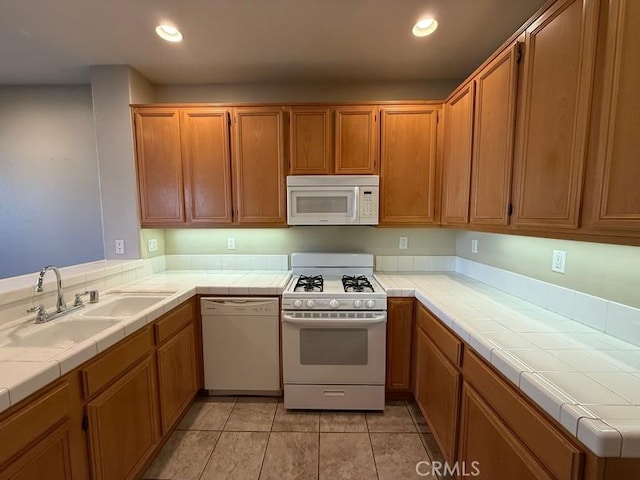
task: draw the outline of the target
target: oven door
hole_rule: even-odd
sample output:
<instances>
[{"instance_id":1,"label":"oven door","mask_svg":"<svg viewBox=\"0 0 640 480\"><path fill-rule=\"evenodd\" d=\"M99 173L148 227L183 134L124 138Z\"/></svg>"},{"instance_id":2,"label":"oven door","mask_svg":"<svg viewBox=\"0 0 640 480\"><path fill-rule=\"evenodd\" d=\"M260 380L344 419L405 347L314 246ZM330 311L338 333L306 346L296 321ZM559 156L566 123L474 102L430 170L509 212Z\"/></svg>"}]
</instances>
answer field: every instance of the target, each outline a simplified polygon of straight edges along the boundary
<instances>
[{"instance_id":1,"label":"oven door","mask_svg":"<svg viewBox=\"0 0 640 480\"><path fill-rule=\"evenodd\" d=\"M287 187L288 198L287 205L288 225L312 225L331 224L335 225L352 224L357 224L359 220L358 215L359 187L350 186L330 186L326 187Z\"/></svg>"},{"instance_id":2,"label":"oven door","mask_svg":"<svg viewBox=\"0 0 640 480\"><path fill-rule=\"evenodd\" d=\"M385 385L386 312L282 312L282 323L283 376L285 384L338 384L361 385Z\"/></svg>"}]
</instances>

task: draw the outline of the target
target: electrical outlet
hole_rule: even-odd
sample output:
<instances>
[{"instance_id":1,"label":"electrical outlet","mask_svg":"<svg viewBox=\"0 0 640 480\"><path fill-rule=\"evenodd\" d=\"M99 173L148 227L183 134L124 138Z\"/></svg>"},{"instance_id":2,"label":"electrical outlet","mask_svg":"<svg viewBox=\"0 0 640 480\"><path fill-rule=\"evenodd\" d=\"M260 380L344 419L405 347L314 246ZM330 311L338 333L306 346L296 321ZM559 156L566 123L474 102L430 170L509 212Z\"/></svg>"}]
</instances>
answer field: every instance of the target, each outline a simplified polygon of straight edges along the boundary
<instances>
[{"instance_id":1,"label":"electrical outlet","mask_svg":"<svg viewBox=\"0 0 640 480\"><path fill-rule=\"evenodd\" d=\"M478 240L476 239L472 239L471 242L471 253L476 254L478 253Z\"/></svg>"},{"instance_id":2,"label":"electrical outlet","mask_svg":"<svg viewBox=\"0 0 640 480\"><path fill-rule=\"evenodd\" d=\"M399 240L399 249L407 249L408 247L408 237L400 237Z\"/></svg>"},{"instance_id":3,"label":"electrical outlet","mask_svg":"<svg viewBox=\"0 0 640 480\"><path fill-rule=\"evenodd\" d=\"M149 239L148 242L148 251L150 252L154 252L158 250L158 243L157 239L153 238L155 239Z\"/></svg>"},{"instance_id":4,"label":"electrical outlet","mask_svg":"<svg viewBox=\"0 0 640 480\"><path fill-rule=\"evenodd\" d=\"M123 240L115 240L115 253L118 255L124 255L125 253L125 241Z\"/></svg>"},{"instance_id":5,"label":"electrical outlet","mask_svg":"<svg viewBox=\"0 0 640 480\"><path fill-rule=\"evenodd\" d=\"M227 242L228 240L228 249L232 250L236 249L236 245L235 238L233 237L228 237Z\"/></svg>"},{"instance_id":6,"label":"electrical outlet","mask_svg":"<svg viewBox=\"0 0 640 480\"><path fill-rule=\"evenodd\" d=\"M552 260L552 264L551 269L552 271L564 274L565 273L566 257L566 251L557 250L553 250Z\"/></svg>"}]
</instances>

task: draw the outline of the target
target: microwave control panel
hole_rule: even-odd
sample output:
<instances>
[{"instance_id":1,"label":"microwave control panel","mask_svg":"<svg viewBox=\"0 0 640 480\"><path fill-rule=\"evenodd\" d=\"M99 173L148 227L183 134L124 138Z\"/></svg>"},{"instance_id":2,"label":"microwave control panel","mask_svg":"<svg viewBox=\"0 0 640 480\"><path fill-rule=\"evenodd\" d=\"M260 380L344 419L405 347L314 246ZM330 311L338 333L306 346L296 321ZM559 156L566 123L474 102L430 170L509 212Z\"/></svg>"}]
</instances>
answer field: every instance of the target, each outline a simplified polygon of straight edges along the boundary
<instances>
[{"instance_id":1,"label":"microwave control panel","mask_svg":"<svg viewBox=\"0 0 640 480\"><path fill-rule=\"evenodd\" d=\"M360 192L360 209L359 213L360 219L378 219L378 193L376 189L361 187Z\"/></svg>"}]
</instances>

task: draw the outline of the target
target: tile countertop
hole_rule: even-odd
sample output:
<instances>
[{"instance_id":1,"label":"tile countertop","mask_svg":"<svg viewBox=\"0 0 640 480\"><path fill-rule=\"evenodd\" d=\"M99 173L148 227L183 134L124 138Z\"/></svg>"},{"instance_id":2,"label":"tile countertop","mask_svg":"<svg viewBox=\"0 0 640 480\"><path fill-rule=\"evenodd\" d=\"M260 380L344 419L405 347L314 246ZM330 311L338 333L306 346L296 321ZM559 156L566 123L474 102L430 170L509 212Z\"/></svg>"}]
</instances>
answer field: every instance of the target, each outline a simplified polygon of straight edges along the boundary
<instances>
[{"instance_id":1,"label":"tile countertop","mask_svg":"<svg viewBox=\"0 0 640 480\"><path fill-rule=\"evenodd\" d=\"M628 343L462 275L452 273L440 274L391 274L377 273L375 277L387 291L388 296L414 296L531 399L555 419L599 457L640 457L640 347Z\"/></svg>"},{"instance_id":2,"label":"tile countertop","mask_svg":"<svg viewBox=\"0 0 640 480\"><path fill-rule=\"evenodd\" d=\"M157 273L142 279L122 285L109 291L101 292L101 302L108 300L112 293L123 292L172 292L165 299L134 316L125 319L82 342L59 348L31 347L0 347L0 413L93 357L195 295L280 295L286 286L291 276L290 271L254 271L168 271ZM18 324L25 325L25 319L2 326L1 335Z\"/></svg>"}]
</instances>

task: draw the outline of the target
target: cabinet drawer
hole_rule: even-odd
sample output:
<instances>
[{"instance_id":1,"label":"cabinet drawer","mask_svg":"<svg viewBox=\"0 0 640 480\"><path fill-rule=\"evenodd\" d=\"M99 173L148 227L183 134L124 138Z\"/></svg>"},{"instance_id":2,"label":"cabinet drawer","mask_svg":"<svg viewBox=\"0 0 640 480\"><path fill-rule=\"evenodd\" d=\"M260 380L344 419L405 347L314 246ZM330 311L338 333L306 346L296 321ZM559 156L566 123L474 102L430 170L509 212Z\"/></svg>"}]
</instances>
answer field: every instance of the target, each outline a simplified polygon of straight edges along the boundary
<instances>
[{"instance_id":1,"label":"cabinet drawer","mask_svg":"<svg viewBox=\"0 0 640 480\"><path fill-rule=\"evenodd\" d=\"M68 383L64 382L34 401L18 412L13 414L0 424L0 439L4 439L0 444L0 465L4 464L7 460L27 446L64 419L70 416L70 406L72 402L71 389Z\"/></svg>"},{"instance_id":2,"label":"cabinet drawer","mask_svg":"<svg viewBox=\"0 0 640 480\"><path fill-rule=\"evenodd\" d=\"M566 438L529 404L515 392L475 354L466 350L463 371L464 378L480 393L502 419L553 474L555 478L562 480L577 479L582 461L582 453Z\"/></svg>"},{"instance_id":3,"label":"cabinet drawer","mask_svg":"<svg viewBox=\"0 0 640 480\"><path fill-rule=\"evenodd\" d=\"M188 323L192 321L194 314L194 301L189 301L177 307L154 323L154 330L156 343L159 344L163 342L175 333L180 330Z\"/></svg>"},{"instance_id":4,"label":"cabinet drawer","mask_svg":"<svg viewBox=\"0 0 640 480\"><path fill-rule=\"evenodd\" d=\"M104 354L98 359L87 366L81 369L83 384L83 389L85 398L91 397L122 374L131 366L146 355L153 347L153 334L150 326L144 327L144 329L125 340Z\"/></svg>"},{"instance_id":5,"label":"cabinet drawer","mask_svg":"<svg viewBox=\"0 0 640 480\"><path fill-rule=\"evenodd\" d=\"M462 358L463 343L426 309L423 305L419 303L417 311L417 320L418 328L422 329L430 338L433 342L441 351L447 359L457 366L461 366Z\"/></svg>"}]
</instances>

